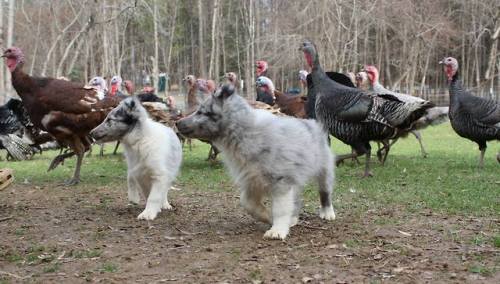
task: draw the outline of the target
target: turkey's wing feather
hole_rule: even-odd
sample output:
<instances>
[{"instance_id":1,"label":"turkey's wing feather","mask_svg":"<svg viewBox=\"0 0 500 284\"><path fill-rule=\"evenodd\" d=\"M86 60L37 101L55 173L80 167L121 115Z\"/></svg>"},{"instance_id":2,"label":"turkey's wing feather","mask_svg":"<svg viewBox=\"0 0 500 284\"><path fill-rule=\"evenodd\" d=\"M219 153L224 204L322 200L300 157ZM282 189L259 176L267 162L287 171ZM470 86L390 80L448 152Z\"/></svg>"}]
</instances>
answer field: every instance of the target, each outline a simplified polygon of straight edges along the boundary
<instances>
[{"instance_id":1,"label":"turkey's wing feather","mask_svg":"<svg viewBox=\"0 0 500 284\"><path fill-rule=\"evenodd\" d=\"M95 110L96 110L96 103L98 103L100 99L96 90L84 88L83 84L62 80L47 78L40 79L34 78L35 82L37 82L38 90L37 95L41 104L43 104L46 109L68 113L77 114L81 114Z\"/></svg>"},{"instance_id":2,"label":"turkey's wing feather","mask_svg":"<svg viewBox=\"0 0 500 284\"><path fill-rule=\"evenodd\" d=\"M460 108L464 110L470 114L477 122L486 125L494 125L500 122L500 103L496 101L489 99L478 97L471 94L467 92L467 96L460 100Z\"/></svg>"},{"instance_id":3,"label":"turkey's wing feather","mask_svg":"<svg viewBox=\"0 0 500 284\"><path fill-rule=\"evenodd\" d=\"M355 88L357 87L352 83L352 82L350 78L346 75L342 73L334 72L325 72L328 77L332 80L337 82L338 83L348 87Z\"/></svg>"}]
</instances>

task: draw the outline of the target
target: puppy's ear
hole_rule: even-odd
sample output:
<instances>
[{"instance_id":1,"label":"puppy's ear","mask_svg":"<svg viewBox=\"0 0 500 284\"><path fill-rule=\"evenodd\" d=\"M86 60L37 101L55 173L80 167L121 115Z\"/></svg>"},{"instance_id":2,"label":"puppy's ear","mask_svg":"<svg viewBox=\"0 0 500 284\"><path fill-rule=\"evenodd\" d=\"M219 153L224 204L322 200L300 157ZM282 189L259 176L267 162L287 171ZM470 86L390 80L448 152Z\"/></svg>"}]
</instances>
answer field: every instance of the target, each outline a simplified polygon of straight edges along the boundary
<instances>
[{"instance_id":1,"label":"puppy's ear","mask_svg":"<svg viewBox=\"0 0 500 284\"><path fill-rule=\"evenodd\" d=\"M137 104L140 102L136 99L138 98L133 97L131 98L126 100L125 102L125 106L130 110L134 110L137 106Z\"/></svg>"}]
</instances>

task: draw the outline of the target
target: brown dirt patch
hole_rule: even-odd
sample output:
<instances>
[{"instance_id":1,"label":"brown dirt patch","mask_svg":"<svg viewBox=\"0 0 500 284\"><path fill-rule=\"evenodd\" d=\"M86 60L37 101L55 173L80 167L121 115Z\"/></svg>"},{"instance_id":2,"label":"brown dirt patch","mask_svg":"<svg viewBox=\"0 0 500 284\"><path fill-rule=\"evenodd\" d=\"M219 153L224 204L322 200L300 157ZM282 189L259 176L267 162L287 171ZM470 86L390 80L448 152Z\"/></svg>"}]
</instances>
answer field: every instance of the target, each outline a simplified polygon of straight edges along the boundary
<instances>
[{"instance_id":1,"label":"brown dirt patch","mask_svg":"<svg viewBox=\"0 0 500 284\"><path fill-rule=\"evenodd\" d=\"M240 209L236 192L195 191L189 190L171 191L170 199L175 207L174 211L161 213L154 222L137 221L136 217L143 208L139 206L126 206L126 187L88 187L84 185L74 188L24 185L16 184L0 193L0 282L97 282L114 283L133 282L200 283L304 283L362 283L366 282L419 283L500 283L500 250L493 245L492 238L499 234L499 220L491 218L475 218L439 215L428 210L411 214L395 207L351 216L348 212L338 212L338 219L330 223L323 222L314 214L302 213L300 224L292 229L289 239L285 242L263 240L262 236L267 226L253 220Z\"/></svg>"}]
</instances>

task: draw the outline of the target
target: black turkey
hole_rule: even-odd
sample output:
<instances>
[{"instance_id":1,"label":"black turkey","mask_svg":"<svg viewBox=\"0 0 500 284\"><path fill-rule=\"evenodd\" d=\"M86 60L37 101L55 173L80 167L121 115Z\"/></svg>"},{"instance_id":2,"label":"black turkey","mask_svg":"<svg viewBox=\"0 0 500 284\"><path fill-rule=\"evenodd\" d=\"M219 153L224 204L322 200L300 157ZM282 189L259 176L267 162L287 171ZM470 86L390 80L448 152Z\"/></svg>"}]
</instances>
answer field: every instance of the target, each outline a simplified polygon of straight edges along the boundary
<instances>
[{"instance_id":1,"label":"black turkey","mask_svg":"<svg viewBox=\"0 0 500 284\"><path fill-rule=\"evenodd\" d=\"M306 109L307 117L314 119L316 118L315 110L316 96L316 92L314 88L314 83L313 85L311 73L306 76L307 88L307 100ZM338 83L352 88L356 88L356 87L348 76L344 74L336 72L325 72L326 75L332 80Z\"/></svg>"},{"instance_id":2,"label":"black turkey","mask_svg":"<svg viewBox=\"0 0 500 284\"><path fill-rule=\"evenodd\" d=\"M471 92L464 90L463 86L458 73L458 61L452 57L448 57L439 62L444 65L444 69L449 83L449 93L450 99L449 112L449 116L452 127L458 135L473 141L479 145L480 155L479 167L484 167L484 156L487 146L486 142L493 140L500 140L500 103L493 100L474 96Z\"/></svg>"},{"instance_id":3,"label":"black turkey","mask_svg":"<svg viewBox=\"0 0 500 284\"><path fill-rule=\"evenodd\" d=\"M27 159L33 155L33 151L29 144L20 137L24 135L25 126L30 124L28 116L24 108L21 100L14 99L10 99L6 104L0 107L0 149L6 149L9 155L16 160L23 160Z\"/></svg>"},{"instance_id":4,"label":"black turkey","mask_svg":"<svg viewBox=\"0 0 500 284\"><path fill-rule=\"evenodd\" d=\"M305 41L300 48L304 53L308 65L312 68L311 77L314 91L316 95L315 113L318 120L328 132L343 142L351 146L356 152L337 156L337 163L343 160L366 154L365 170L363 176L372 176L369 165L371 153L370 141L388 139L396 136L399 130L411 128L414 122L420 118L433 104L428 102L405 103L390 95L377 95L343 85L329 79L321 67L319 61L319 57L315 47L311 42Z\"/></svg>"}]
</instances>

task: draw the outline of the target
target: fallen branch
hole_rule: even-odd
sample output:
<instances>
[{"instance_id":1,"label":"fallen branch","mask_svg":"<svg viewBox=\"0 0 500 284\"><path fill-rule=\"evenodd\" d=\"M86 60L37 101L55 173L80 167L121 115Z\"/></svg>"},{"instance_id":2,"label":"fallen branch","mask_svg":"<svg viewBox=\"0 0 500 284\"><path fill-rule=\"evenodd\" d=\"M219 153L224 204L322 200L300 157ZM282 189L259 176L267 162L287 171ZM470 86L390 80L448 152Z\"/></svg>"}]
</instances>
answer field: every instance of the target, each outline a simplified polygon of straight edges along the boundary
<instances>
[{"instance_id":1,"label":"fallen branch","mask_svg":"<svg viewBox=\"0 0 500 284\"><path fill-rule=\"evenodd\" d=\"M182 230L176 227L174 227L176 230L183 234L188 235L197 235L205 233L206 232L197 232L193 233L185 231Z\"/></svg>"},{"instance_id":2,"label":"fallen branch","mask_svg":"<svg viewBox=\"0 0 500 284\"><path fill-rule=\"evenodd\" d=\"M14 217L12 216L7 216L9 217L0 218L0 222L6 221L11 219Z\"/></svg>"},{"instance_id":3,"label":"fallen branch","mask_svg":"<svg viewBox=\"0 0 500 284\"><path fill-rule=\"evenodd\" d=\"M0 271L0 275L4 275L14 278L19 279L23 280L21 279L26 279L31 277L31 275L25 276L23 277L16 274L5 271Z\"/></svg>"},{"instance_id":4,"label":"fallen branch","mask_svg":"<svg viewBox=\"0 0 500 284\"><path fill-rule=\"evenodd\" d=\"M328 230L327 228L323 227L319 227L303 224L298 224L298 225L309 229L322 230Z\"/></svg>"}]
</instances>

